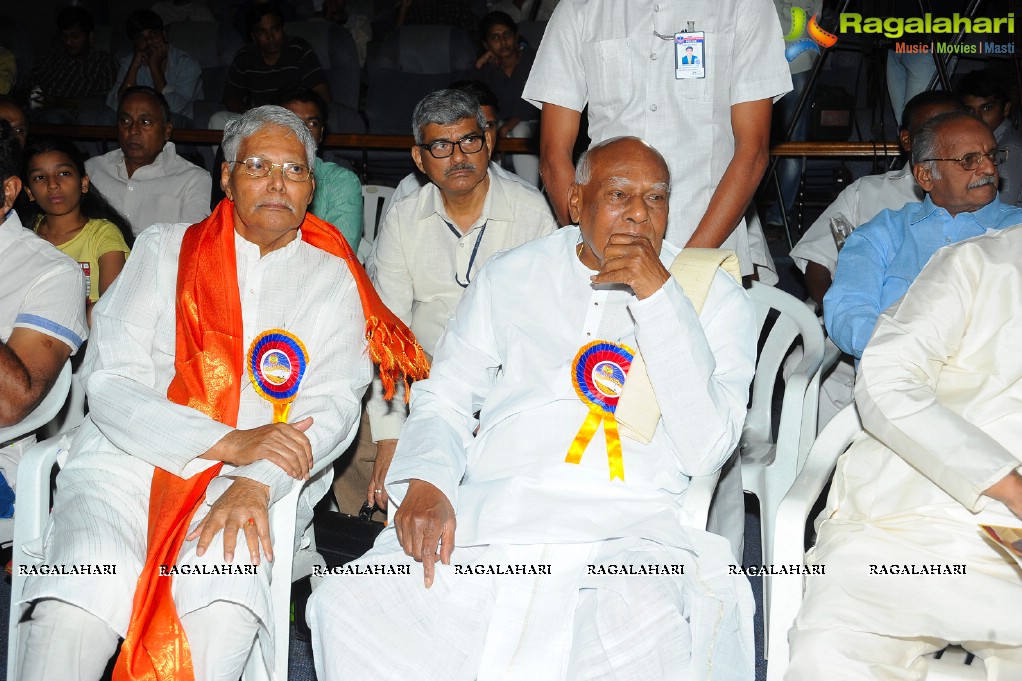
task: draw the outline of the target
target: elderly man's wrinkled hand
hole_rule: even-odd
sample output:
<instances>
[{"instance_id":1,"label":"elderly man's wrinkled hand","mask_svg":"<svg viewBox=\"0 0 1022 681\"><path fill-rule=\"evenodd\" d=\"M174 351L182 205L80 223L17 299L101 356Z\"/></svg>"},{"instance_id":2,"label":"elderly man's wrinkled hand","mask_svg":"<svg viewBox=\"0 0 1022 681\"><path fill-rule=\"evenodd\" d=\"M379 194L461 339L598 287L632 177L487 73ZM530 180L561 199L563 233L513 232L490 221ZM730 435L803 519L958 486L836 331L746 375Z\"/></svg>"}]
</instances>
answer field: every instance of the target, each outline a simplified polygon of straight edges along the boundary
<instances>
[{"instance_id":1,"label":"elderly man's wrinkled hand","mask_svg":"<svg viewBox=\"0 0 1022 681\"><path fill-rule=\"evenodd\" d=\"M645 237L622 233L617 233L610 237L603 253L603 264L598 274L592 277L593 284L627 284L641 301L657 292L670 278L670 274L661 262L658 254L650 240Z\"/></svg>"},{"instance_id":2,"label":"elderly man's wrinkled hand","mask_svg":"<svg viewBox=\"0 0 1022 681\"><path fill-rule=\"evenodd\" d=\"M199 538L196 551L198 556L203 556L217 533L223 531L224 560L227 564L233 562L239 531L244 533L253 566L260 563L260 544L267 559L272 561L273 557L269 527L268 510L270 495L267 485L245 478L238 478L212 506L208 514L187 537L188 541Z\"/></svg>"},{"instance_id":3,"label":"elderly man's wrinkled hand","mask_svg":"<svg viewBox=\"0 0 1022 681\"><path fill-rule=\"evenodd\" d=\"M398 539L406 554L423 563L425 587L430 588L434 579L435 564L438 559L448 566L453 552L456 522L454 508L444 494L430 483L419 480L411 480L407 493L394 518Z\"/></svg>"},{"instance_id":4,"label":"elderly man's wrinkled hand","mask_svg":"<svg viewBox=\"0 0 1022 681\"><path fill-rule=\"evenodd\" d=\"M239 429L227 434L200 458L222 461L237 466L243 466L262 459L271 461L295 479L302 480L308 479L313 462L311 443L305 433L313 422L312 416L292 424L280 423L270 424L247 430Z\"/></svg>"}]
</instances>

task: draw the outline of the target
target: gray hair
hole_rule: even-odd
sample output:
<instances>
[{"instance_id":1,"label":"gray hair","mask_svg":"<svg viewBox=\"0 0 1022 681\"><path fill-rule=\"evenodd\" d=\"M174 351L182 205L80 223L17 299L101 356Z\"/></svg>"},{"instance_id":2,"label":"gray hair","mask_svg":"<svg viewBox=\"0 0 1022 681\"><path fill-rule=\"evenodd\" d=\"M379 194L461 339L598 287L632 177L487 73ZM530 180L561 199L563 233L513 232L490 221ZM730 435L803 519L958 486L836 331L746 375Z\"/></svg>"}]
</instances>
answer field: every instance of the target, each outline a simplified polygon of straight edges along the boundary
<instances>
[{"instance_id":1,"label":"gray hair","mask_svg":"<svg viewBox=\"0 0 1022 681\"><path fill-rule=\"evenodd\" d=\"M413 112L412 123L412 129L416 144L423 144L425 127L430 124L443 125L450 125L466 118L475 119L481 132L486 130L486 121L478 101L472 96L459 90L449 89L442 89L430 93L417 104Z\"/></svg>"},{"instance_id":2,"label":"gray hair","mask_svg":"<svg viewBox=\"0 0 1022 681\"><path fill-rule=\"evenodd\" d=\"M270 124L291 130L306 150L306 161L310 168L314 165L316 150L315 140L303 121L296 114L282 107L273 105L265 105L248 110L241 117L230 121L225 126L222 146L225 160L233 170L242 141Z\"/></svg>"},{"instance_id":3,"label":"gray hair","mask_svg":"<svg viewBox=\"0 0 1022 681\"><path fill-rule=\"evenodd\" d=\"M587 184L591 181L592 165L592 157L593 153L610 145L619 141L629 139L640 142L655 154L656 158L661 162L668 173L668 184L667 191L670 192L670 173L668 164L660 152L640 138L632 136L618 136L603 141L592 146L581 155L576 165L574 181L576 185L582 186Z\"/></svg>"},{"instance_id":4,"label":"gray hair","mask_svg":"<svg viewBox=\"0 0 1022 681\"><path fill-rule=\"evenodd\" d=\"M971 119L983 123L980 119L971 112L966 110L955 110L939 114L931 118L912 132L912 147L911 158L913 165L926 165L933 179L942 179L937 167L936 162L928 159L939 158L943 153L943 139L941 135L941 130L948 125L956 121L964 119Z\"/></svg>"}]
</instances>

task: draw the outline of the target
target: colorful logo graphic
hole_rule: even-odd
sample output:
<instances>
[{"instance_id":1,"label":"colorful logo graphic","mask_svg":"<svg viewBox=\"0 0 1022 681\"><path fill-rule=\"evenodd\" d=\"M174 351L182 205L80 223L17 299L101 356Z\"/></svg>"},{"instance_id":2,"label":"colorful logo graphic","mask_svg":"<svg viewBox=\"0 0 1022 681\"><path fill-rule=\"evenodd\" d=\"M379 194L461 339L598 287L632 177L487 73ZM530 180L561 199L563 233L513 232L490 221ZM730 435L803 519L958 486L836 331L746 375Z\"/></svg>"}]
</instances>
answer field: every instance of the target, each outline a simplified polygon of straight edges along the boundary
<instances>
[{"instance_id":1,"label":"colorful logo graphic","mask_svg":"<svg viewBox=\"0 0 1022 681\"><path fill-rule=\"evenodd\" d=\"M302 342L295 335L280 329L275 329L260 334L249 347L247 362L249 374L256 391L265 399L277 403L288 403L294 399L305 371L308 360L308 354Z\"/></svg>"},{"instance_id":2,"label":"colorful logo graphic","mask_svg":"<svg viewBox=\"0 0 1022 681\"><path fill-rule=\"evenodd\" d=\"M580 398L589 406L611 413L615 411L633 355L631 348L606 341L595 341L581 348L574 361L573 385Z\"/></svg>"},{"instance_id":3,"label":"colorful logo graphic","mask_svg":"<svg viewBox=\"0 0 1022 681\"><path fill-rule=\"evenodd\" d=\"M791 26L789 32L783 37L787 44L785 51L785 56L790 63L804 52L813 51L820 53L822 48L832 47L837 41L837 36L822 29L819 25L815 14L807 20L807 13L802 7L791 7ZM804 36L808 33L808 38Z\"/></svg>"}]
</instances>

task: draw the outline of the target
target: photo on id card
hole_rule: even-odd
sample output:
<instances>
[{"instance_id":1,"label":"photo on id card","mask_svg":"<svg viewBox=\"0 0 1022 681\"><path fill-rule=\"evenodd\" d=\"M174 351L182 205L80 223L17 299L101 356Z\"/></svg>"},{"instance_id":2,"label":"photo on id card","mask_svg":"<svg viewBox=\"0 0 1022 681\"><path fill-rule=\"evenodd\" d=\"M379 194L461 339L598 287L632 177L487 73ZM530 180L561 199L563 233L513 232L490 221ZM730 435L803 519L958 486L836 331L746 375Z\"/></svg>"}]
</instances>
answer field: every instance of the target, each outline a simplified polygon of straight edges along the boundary
<instances>
[{"instance_id":1,"label":"photo on id card","mask_svg":"<svg viewBox=\"0 0 1022 681\"><path fill-rule=\"evenodd\" d=\"M701 31L696 32L680 32L675 34L676 79L705 78L705 34Z\"/></svg>"}]
</instances>

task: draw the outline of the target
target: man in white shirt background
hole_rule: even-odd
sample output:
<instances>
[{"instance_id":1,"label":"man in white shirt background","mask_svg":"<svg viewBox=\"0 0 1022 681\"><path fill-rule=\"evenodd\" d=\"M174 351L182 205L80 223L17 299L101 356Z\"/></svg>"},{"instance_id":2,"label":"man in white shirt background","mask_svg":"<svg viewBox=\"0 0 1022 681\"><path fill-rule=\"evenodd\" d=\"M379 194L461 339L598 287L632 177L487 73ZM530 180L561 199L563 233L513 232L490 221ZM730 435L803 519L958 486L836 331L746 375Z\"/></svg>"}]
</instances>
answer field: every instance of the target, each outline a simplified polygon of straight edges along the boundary
<instances>
[{"instance_id":1,"label":"man in white shirt background","mask_svg":"<svg viewBox=\"0 0 1022 681\"><path fill-rule=\"evenodd\" d=\"M148 87L136 86L126 90L120 101L117 114L118 149L88 160L85 167L91 180L116 209L127 218L136 236L151 225L158 223L195 223L209 215L211 177L209 173L177 155L174 143L170 141L173 128L168 104L161 94Z\"/></svg>"},{"instance_id":2,"label":"man in white shirt background","mask_svg":"<svg viewBox=\"0 0 1022 681\"><path fill-rule=\"evenodd\" d=\"M431 181L413 194L393 204L384 219L366 267L385 304L411 328L426 352L431 354L466 287L493 254L555 231L557 224L542 193L523 183L508 181L489 170L490 143L484 133L486 122L476 99L458 90L440 90L427 95L413 112L413 133L417 143L412 149L413 161ZM385 506L386 497L382 483L407 412L398 397L387 403L373 396L367 407L373 439L378 445L376 464L368 492L369 500Z\"/></svg>"}]
</instances>

